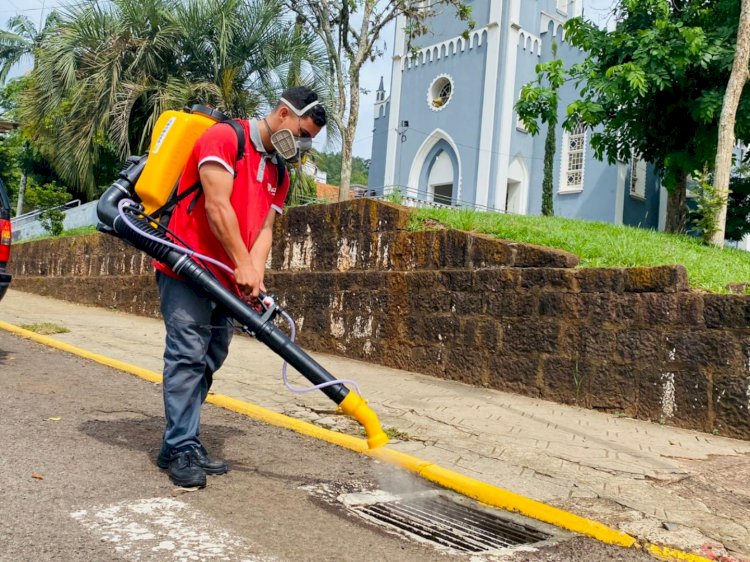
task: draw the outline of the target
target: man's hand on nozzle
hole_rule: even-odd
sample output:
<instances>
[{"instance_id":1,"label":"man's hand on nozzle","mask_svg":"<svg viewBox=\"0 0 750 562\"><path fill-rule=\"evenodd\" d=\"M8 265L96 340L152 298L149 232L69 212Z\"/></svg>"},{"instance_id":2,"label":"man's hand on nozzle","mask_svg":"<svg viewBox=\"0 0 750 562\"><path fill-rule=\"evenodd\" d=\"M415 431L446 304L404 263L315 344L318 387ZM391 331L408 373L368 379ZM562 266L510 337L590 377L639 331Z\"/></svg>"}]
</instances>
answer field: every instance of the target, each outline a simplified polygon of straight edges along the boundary
<instances>
[{"instance_id":1,"label":"man's hand on nozzle","mask_svg":"<svg viewBox=\"0 0 750 562\"><path fill-rule=\"evenodd\" d=\"M265 309L260 297L260 296L255 297L250 294L243 295L243 300L250 306L259 314L263 313ZM264 294L266 293L266 288L261 280L260 292Z\"/></svg>"},{"instance_id":2,"label":"man's hand on nozzle","mask_svg":"<svg viewBox=\"0 0 750 562\"><path fill-rule=\"evenodd\" d=\"M257 270L248 255L237 264L234 273L236 282L245 297L257 300L260 291L264 289L263 284L262 273Z\"/></svg>"}]
</instances>

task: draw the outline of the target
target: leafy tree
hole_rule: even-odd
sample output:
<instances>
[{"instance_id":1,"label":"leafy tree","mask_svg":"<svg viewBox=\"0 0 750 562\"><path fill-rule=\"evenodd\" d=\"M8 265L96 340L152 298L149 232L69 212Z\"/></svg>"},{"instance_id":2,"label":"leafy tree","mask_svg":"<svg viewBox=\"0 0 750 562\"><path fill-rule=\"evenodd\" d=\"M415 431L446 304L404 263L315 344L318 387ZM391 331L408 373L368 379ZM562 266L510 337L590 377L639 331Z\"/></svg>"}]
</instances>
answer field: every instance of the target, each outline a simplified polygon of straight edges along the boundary
<instances>
[{"instance_id":1,"label":"leafy tree","mask_svg":"<svg viewBox=\"0 0 750 562\"><path fill-rule=\"evenodd\" d=\"M21 171L18 164L19 160L20 146L20 136L14 133L4 135L0 136L0 178L8 190L11 201L15 201L17 196L18 187L21 177Z\"/></svg>"},{"instance_id":2,"label":"leafy tree","mask_svg":"<svg viewBox=\"0 0 750 562\"><path fill-rule=\"evenodd\" d=\"M341 179L342 156L340 152L334 153L327 153L323 152L314 154L313 160L318 168L327 173L327 183L334 185L340 185ZM367 185L368 181L370 160L357 157L352 157L351 184Z\"/></svg>"},{"instance_id":3,"label":"leafy tree","mask_svg":"<svg viewBox=\"0 0 750 562\"><path fill-rule=\"evenodd\" d=\"M726 239L731 240L738 241L742 240L745 236L750 235L750 178L742 178L736 177L731 179L728 212L726 222Z\"/></svg>"},{"instance_id":4,"label":"leafy tree","mask_svg":"<svg viewBox=\"0 0 750 562\"><path fill-rule=\"evenodd\" d=\"M71 200L71 195L66 191L64 187L55 183L39 184L32 179L30 179L26 195L27 201L31 208L38 209L42 209L40 216L40 221L43 227L53 236L57 236L62 233L65 214L59 207L67 202Z\"/></svg>"},{"instance_id":5,"label":"leafy tree","mask_svg":"<svg viewBox=\"0 0 750 562\"><path fill-rule=\"evenodd\" d=\"M305 204L315 199L316 195L316 183L314 178L304 173L303 168L293 168L290 172L290 188L286 200L286 204L291 206Z\"/></svg>"},{"instance_id":6,"label":"leafy tree","mask_svg":"<svg viewBox=\"0 0 750 562\"><path fill-rule=\"evenodd\" d=\"M52 184L63 184L48 162L35 147L25 133L17 129L13 131L0 136L0 176L8 189L11 200L14 204L17 215L34 208L25 199L25 187L32 182L37 185ZM10 81L0 90L0 114L5 119L12 121L17 121L18 113L18 100L25 88L28 81L28 77L21 77Z\"/></svg>"},{"instance_id":7,"label":"leafy tree","mask_svg":"<svg viewBox=\"0 0 750 562\"><path fill-rule=\"evenodd\" d=\"M15 200L18 185L21 175L21 171L19 166L20 136L15 130L0 136L0 178L8 190L11 200ZM0 115L3 119L12 121L15 104L13 100L12 91L13 82L0 90Z\"/></svg>"},{"instance_id":8,"label":"leafy tree","mask_svg":"<svg viewBox=\"0 0 750 562\"><path fill-rule=\"evenodd\" d=\"M431 2L415 2L404 0L325 0L282 0L285 5L320 38L327 54L332 96L328 109L333 124L340 131L342 143L342 165L339 197L342 201L348 198L352 171L352 148L359 117L360 92L360 74L365 63L381 55L382 51L377 44L384 27L401 17L407 21L405 32L409 47L413 40L427 32L429 20L440 6L453 7L459 19L466 22L469 29L474 25L471 19L471 8L461 0L435 0Z\"/></svg>"},{"instance_id":9,"label":"leafy tree","mask_svg":"<svg viewBox=\"0 0 750 562\"><path fill-rule=\"evenodd\" d=\"M750 154L747 154L746 162L739 165L730 180L724 239L739 242L746 236L750 234ZM697 175L699 184L691 189L695 192L695 208L690 212L691 223L697 228L691 233L700 236L708 243L705 239L715 232L718 223L717 218L716 207L725 201L725 193L717 198L717 191L711 178L704 173Z\"/></svg>"},{"instance_id":10,"label":"leafy tree","mask_svg":"<svg viewBox=\"0 0 750 562\"><path fill-rule=\"evenodd\" d=\"M554 216L553 189L553 169L556 146L556 129L558 121L559 89L565 82L566 77L562 61L557 58L557 44L553 41L552 46L553 60L537 65L536 70L538 77L536 87L532 82L523 87L520 98L516 105L516 110L530 134L535 135L539 133L537 118L548 125L545 141L544 169L542 197L542 215L549 216Z\"/></svg>"},{"instance_id":11,"label":"leafy tree","mask_svg":"<svg viewBox=\"0 0 750 562\"><path fill-rule=\"evenodd\" d=\"M269 108L292 78L296 85L303 81L315 87L321 80L322 59L310 33L289 33L289 23L276 0L228 0L222 3L209 0L113 0L109 2L74 2L60 10L58 22L46 33L36 52L36 67L21 102L21 119L25 129L59 173L75 190L93 196L104 181L96 174L105 162L115 162L146 148L156 118L166 109L186 107L198 102L211 105L237 117L245 117Z\"/></svg>"},{"instance_id":12,"label":"leafy tree","mask_svg":"<svg viewBox=\"0 0 750 562\"><path fill-rule=\"evenodd\" d=\"M586 59L568 70L567 78L577 85L580 99L569 105L563 126L569 130L579 121L592 128L591 143L597 157L614 163L618 160L628 160L635 155L655 164L669 193L666 229L671 232L684 231L687 223L686 187L688 177L695 171L712 165L716 153L717 123L733 59L740 0L620 0L617 11L617 24L614 30L608 31L580 18L571 19L565 24L566 40L586 53ZM737 125L737 136L742 139L750 138L750 96L744 95L740 102Z\"/></svg>"},{"instance_id":13,"label":"leafy tree","mask_svg":"<svg viewBox=\"0 0 750 562\"><path fill-rule=\"evenodd\" d=\"M706 168L700 173L694 174L694 179L696 183L692 190L695 196L695 210L690 213L691 223L695 226L696 231L690 233L700 236L702 240L705 244L709 244L712 238L720 229L718 223L717 216L720 208L726 205L726 199L723 194L718 192L711 180L711 175Z\"/></svg>"}]
</instances>

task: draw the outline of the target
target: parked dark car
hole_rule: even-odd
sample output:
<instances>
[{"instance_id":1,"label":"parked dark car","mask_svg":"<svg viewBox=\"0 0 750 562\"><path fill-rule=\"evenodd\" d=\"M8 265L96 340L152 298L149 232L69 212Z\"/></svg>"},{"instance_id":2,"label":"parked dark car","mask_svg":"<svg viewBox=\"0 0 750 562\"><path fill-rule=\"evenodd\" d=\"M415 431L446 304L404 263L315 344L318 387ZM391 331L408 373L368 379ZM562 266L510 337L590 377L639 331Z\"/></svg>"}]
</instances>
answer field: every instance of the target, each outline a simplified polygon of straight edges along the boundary
<instances>
[{"instance_id":1,"label":"parked dark car","mask_svg":"<svg viewBox=\"0 0 750 562\"><path fill-rule=\"evenodd\" d=\"M10 258L10 249L12 236L10 219L11 215L10 201L5 187L1 179L0 182L0 299L1 301L11 283L11 276L6 270L8 262Z\"/></svg>"}]
</instances>

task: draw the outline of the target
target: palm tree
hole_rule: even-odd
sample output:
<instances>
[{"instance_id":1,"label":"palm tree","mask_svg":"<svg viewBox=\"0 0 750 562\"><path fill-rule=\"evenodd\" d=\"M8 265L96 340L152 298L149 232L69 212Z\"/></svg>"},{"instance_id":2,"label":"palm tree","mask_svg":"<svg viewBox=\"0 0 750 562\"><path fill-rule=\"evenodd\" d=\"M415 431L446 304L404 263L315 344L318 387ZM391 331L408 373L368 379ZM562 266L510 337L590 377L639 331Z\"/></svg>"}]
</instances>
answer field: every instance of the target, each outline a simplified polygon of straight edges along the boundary
<instances>
[{"instance_id":1,"label":"palm tree","mask_svg":"<svg viewBox=\"0 0 750 562\"><path fill-rule=\"evenodd\" d=\"M56 171L77 190L94 196L98 185L94 173L98 160L111 150L122 158L146 148L154 122L164 110L189 106L197 102L212 105L236 117L254 115L274 102L289 80L320 83L324 61L310 34L289 34L291 22L283 16L277 0L114 0L100 3L96 0L86 4L78 3L61 9L57 25L41 42L31 83L21 102L21 120L43 146ZM303 60L304 75L290 76L292 61Z\"/></svg>"},{"instance_id":2,"label":"palm tree","mask_svg":"<svg viewBox=\"0 0 750 562\"><path fill-rule=\"evenodd\" d=\"M4 84L11 68L22 60L25 56L32 56L34 50L38 45L42 37L42 32L38 30L31 20L25 16L19 15L8 20L7 26L8 30L0 30L0 84Z\"/></svg>"}]
</instances>

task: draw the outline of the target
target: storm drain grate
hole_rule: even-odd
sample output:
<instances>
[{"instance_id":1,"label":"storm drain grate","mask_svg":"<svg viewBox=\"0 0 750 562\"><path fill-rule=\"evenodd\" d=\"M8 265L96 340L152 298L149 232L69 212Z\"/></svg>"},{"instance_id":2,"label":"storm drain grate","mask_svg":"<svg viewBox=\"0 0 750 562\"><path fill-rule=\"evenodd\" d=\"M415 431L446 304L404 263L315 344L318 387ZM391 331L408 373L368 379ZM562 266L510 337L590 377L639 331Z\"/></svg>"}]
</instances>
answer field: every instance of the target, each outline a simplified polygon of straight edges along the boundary
<instances>
[{"instance_id":1,"label":"storm drain grate","mask_svg":"<svg viewBox=\"0 0 750 562\"><path fill-rule=\"evenodd\" d=\"M551 538L551 535L524 524L504 519L492 514L460 504L455 503L440 496L420 497L383 502L349 506L356 512L399 530L407 532L432 542L461 552L478 553L544 541Z\"/></svg>"}]
</instances>

